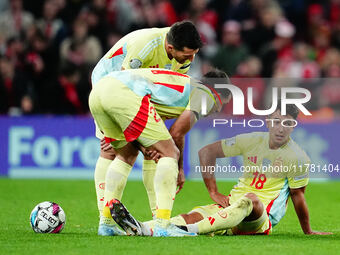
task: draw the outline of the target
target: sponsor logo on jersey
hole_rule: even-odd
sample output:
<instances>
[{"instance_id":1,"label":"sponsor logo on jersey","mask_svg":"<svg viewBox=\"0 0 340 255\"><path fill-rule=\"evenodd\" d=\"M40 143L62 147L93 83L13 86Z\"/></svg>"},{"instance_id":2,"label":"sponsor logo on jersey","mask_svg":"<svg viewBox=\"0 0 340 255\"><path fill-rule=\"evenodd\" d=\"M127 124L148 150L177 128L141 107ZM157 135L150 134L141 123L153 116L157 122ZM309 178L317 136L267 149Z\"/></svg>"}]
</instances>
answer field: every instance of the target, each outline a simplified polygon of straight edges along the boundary
<instances>
[{"instance_id":1,"label":"sponsor logo on jersey","mask_svg":"<svg viewBox=\"0 0 340 255\"><path fill-rule=\"evenodd\" d=\"M149 66L149 68L159 68L159 64L157 64L153 66Z\"/></svg>"},{"instance_id":2,"label":"sponsor logo on jersey","mask_svg":"<svg viewBox=\"0 0 340 255\"><path fill-rule=\"evenodd\" d=\"M172 68L172 64L167 64L163 67L166 69L171 70Z\"/></svg>"},{"instance_id":3,"label":"sponsor logo on jersey","mask_svg":"<svg viewBox=\"0 0 340 255\"><path fill-rule=\"evenodd\" d=\"M135 69L137 69L141 67L142 66L142 62L138 59L131 59L129 63L130 67L130 68Z\"/></svg>"}]
</instances>

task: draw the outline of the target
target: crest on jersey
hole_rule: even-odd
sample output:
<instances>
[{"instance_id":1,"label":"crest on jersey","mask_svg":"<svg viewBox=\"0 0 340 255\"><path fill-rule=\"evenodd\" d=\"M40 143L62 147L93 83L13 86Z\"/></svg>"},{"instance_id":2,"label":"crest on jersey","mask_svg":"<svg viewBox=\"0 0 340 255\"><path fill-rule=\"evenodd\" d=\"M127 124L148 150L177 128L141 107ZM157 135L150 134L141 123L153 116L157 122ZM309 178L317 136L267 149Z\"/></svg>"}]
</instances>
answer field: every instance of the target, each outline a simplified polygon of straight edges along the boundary
<instances>
[{"instance_id":1,"label":"crest on jersey","mask_svg":"<svg viewBox=\"0 0 340 255\"><path fill-rule=\"evenodd\" d=\"M226 211L222 210L218 211L218 214L223 218L227 218L228 215Z\"/></svg>"},{"instance_id":2,"label":"crest on jersey","mask_svg":"<svg viewBox=\"0 0 340 255\"><path fill-rule=\"evenodd\" d=\"M172 66L172 64L167 64L163 67L166 69L171 70Z\"/></svg>"},{"instance_id":3,"label":"crest on jersey","mask_svg":"<svg viewBox=\"0 0 340 255\"><path fill-rule=\"evenodd\" d=\"M142 62L138 59L131 59L129 63L130 67L130 68L135 69L137 69L141 67L142 66Z\"/></svg>"},{"instance_id":4,"label":"crest on jersey","mask_svg":"<svg viewBox=\"0 0 340 255\"><path fill-rule=\"evenodd\" d=\"M248 159L249 161L255 164L257 163L257 156L249 156Z\"/></svg>"}]
</instances>

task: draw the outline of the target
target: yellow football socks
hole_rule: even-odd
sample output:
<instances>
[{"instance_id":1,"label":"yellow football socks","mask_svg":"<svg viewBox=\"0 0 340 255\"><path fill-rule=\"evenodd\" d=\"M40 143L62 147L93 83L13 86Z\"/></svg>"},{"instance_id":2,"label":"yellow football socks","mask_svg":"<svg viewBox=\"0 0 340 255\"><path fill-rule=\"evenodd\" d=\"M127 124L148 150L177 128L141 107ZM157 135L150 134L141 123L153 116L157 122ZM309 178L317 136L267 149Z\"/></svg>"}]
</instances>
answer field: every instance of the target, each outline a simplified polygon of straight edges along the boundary
<instances>
[{"instance_id":1,"label":"yellow football socks","mask_svg":"<svg viewBox=\"0 0 340 255\"><path fill-rule=\"evenodd\" d=\"M157 165L154 160L144 160L143 163L142 174L143 172L143 182L148 195L149 203L152 214L152 216L156 216L156 197L154 185L154 179Z\"/></svg>"},{"instance_id":2,"label":"yellow football socks","mask_svg":"<svg viewBox=\"0 0 340 255\"><path fill-rule=\"evenodd\" d=\"M102 213L104 205L104 200L105 182L106 174L109 166L111 163L113 161L102 157L99 157L97 161L94 176L95 181L95 185L97 200L97 204L100 215L102 215Z\"/></svg>"},{"instance_id":3,"label":"yellow football socks","mask_svg":"<svg viewBox=\"0 0 340 255\"><path fill-rule=\"evenodd\" d=\"M170 219L170 223L171 223L178 226L186 226L187 224L184 218L180 215L173 217Z\"/></svg>"},{"instance_id":4,"label":"yellow football socks","mask_svg":"<svg viewBox=\"0 0 340 255\"><path fill-rule=\"evenodd\" d=\"M103 216L110 218L111 218L110 212L108 206L110 201L114 199L122 200L121 199L127 180L127 179L132 168L132 166L124 162L116 157L109 166L108 169L106 176L105 183L106 183L105 187L104 198L105 207L103 210Z\"/></svg>"},{"instance_id":5,"label":"yellow football socks","mask_svg":"<svg viewBox=\"0 0 340 255\"><path fill-rule=\"evenodd\" d=\"M157 164L156 171L154 179L154 184L156 195L156 203L157 207L156 212L156 218L159 219L170 220L171 212L173 205L174 200L176 191L176 187L178 172L178 162L176 159L169 157L164 157L159 160Z\"/></svg>"},{"instance_id":6,"label":"yellow football socks","mask_svg":"<svg viewBox=\"0 0 340 255\"><path fill-rule=\"evenodd\" d=\"M231 228L238 225L245 217L249 216L252 211L253 207L251 199L244 196L231 205L204 219L195 224L191 224L187 225L188 231L197 233L204 234L220 230L230 229Z\"/></svg>"}]
</instances>

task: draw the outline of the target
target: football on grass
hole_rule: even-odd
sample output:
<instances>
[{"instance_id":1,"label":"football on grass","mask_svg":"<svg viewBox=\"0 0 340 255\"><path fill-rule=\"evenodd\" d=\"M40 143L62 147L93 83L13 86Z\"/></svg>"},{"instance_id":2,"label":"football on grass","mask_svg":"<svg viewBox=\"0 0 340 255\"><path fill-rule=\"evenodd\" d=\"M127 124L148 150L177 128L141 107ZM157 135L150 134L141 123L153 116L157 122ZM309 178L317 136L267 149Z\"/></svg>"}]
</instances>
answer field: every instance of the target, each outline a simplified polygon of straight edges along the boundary
<instances>
[{"instance_id":1,"label":"football on grass","mask_svg":"<svg viewBox=\"0 0 340 255\"><path fill-rule=\"evenodd\" d=\"M30 223L33 230L37 233L60 233L64 227L66 220L66 216L64 211L57 203L51 202L46 202L38 203L32 211L30 217Z\"/></svg>"}]
</instances>

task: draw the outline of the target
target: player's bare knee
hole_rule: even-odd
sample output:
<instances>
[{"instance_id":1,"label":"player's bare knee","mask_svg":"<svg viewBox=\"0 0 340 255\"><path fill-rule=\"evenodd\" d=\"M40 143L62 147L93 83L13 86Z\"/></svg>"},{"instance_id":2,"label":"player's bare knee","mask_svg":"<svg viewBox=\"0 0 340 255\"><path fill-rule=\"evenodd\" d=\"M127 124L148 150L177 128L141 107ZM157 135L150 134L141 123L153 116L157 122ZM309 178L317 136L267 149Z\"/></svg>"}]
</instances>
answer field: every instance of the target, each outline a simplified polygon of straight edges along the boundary
<instances>
[{"instance_id":1,"label":"player's bare knee","mask_svg":"<svg viewBox=\"0 0 340 255\"><path fill-rule=\"evenodd\" d=\"M162 154L166 157L171 157L177 159L175 160L179 160L180 155L180 151L179 150L175 144L173 144L170 148L166 153L167 154Z\"/></svg>"},{"instance_id":2,"label":"player's bare knee","mask_svg":"<svg viewBox=\"0 0 340 255\"><path fill-rule=\"evenodd\" d=\"M121 148L117 149L116 150L116 157L122 161L132 166L133 166L136 160L139 153L139 151L130 143Z\"/></svg>"},{"instance_id":3,"label":"player's bare knee","mask_svg":"<svg viewBox=\"0 0 340 255\"><path fill-rule=\"evenodd\" d=\"M180 151L176 145L173 139L170 139L169 142L170 142L170 146L169 146L171 149L171 157L176 158L174 159L179 160L180 155Z\"/></svg>"},{"instance_id":4,"label":"player's bare knee","mask_svg":"<svg viewBox=\"0 0 340 255\"><path fill-rule=\"evenodd\" d=\"M262 204L260 200L259 199L256 194L252 193L246 193L245 196L246 197L250 199L251 199L253 206L253 208L257 208L260 204Z\"/></svg>"},{"instance_id":5,"label":"player's bare knee","mask_svg":"<svg viewBox=\"0 0 340 255\"><path fill-rule=\"evenodd\" d=\"M147 148L147 149L152 151L153 150L157 151L161 156L162 157L169 157L179 160L180 154L180 152L175 143L172 139L168 139L170 140L166 140L160 141L153 145Z\"/></svg>"},{"instance_id":6,"label":"player's bare knee","mask_svg":"<svg viewBox=\"0 0 340 255\"><path fill-rule=\"evenodd\" d=\"M126 153L124 156L126 164L127 163L133 166L135 162L137 157L138 157L139 151L137 150L129 150L130 154L126 155Z\"/></svg>"},{"instance_id":7,"label":"player's bare knee","mask_svg":"<svg viewBox=\"0 0 340 255\"><path fill-rule=\"evenodd\" d=\"M264 208L263 204L256 195L257 194L251 193L247 193L245 196L252 200L253 208L251 215L249 217L253 219L255 218L255 219L261 216L263 212Z\"/></svg>"},{"instance_id":8,"label":"player's bare knee","mask_svg":"<svg viewBox=\"0 0 340 255\"><path fill-rule=\"evenodd\" d=\"M250 193L246 193L245 196L246 197L252 200L253 201L257 199L258 199L258 198L255 193L248 192Z\"/></svg>"}]
</instances>

